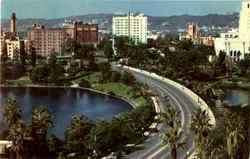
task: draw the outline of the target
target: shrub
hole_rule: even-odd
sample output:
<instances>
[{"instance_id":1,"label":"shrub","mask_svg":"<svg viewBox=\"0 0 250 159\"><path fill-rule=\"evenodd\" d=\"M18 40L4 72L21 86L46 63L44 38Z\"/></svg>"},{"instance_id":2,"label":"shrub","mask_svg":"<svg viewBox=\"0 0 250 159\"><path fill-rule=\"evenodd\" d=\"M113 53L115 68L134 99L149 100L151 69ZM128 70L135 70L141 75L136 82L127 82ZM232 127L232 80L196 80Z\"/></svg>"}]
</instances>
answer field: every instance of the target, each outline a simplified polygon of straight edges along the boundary
<instances>
[{"instance_id":1,"label":"shrub","mask_svg":"<svg viewBox=\"0 0 250 159\"><path fill-rule=\"evenodd\" d=\"M82 79L79 84L80 87L91 88L91 84L88 80Z\"/></svg>"}]
</instances>

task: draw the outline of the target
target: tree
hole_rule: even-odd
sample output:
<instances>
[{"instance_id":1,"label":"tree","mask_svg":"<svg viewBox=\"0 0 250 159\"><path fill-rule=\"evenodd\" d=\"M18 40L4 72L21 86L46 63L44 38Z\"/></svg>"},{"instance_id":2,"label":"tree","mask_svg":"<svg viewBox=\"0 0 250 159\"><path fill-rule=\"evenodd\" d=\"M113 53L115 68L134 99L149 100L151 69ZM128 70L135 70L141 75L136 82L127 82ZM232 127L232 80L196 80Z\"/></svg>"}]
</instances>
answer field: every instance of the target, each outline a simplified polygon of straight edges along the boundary
<instances>
[{"instance_id":1,"label":"tree","mask_svg":"<svg viewBox=\"0 0 250 159\"><path fill-rule=\"evenodd\" d=\"M26 52L24 47L21 47L20 50L20 55L19 55L21 62L21 63L24 67L26 64L26 60L28 56L28 54Z\"/></svg>"},{"instance_id":2,"label":"tree","mask_svg":"<svg viewBox=\"0 0 250 159\"><path fill-rule=\"evenodd\" d=\"M8 63L7 65L4 61L4 63L1 63L0 66L0 83L3 83L7 80L5 79L9 79L11 76L11 70L8 66Z\"/></svg>"},{"instance_id":3,"label":"tree","mask_svg":"<svg viewBox=\"0 0 250 159\"><path fill-rule=\"evenodd\" d=\"M212 129L212 125L209 122L210 120L206 111L207 110L201 110L201 108L198 108L192 112L191 118L191 122L190 129L194 130L195 132L195 144L197 148L197 152L200 153L203 151L202 148L203 145L208 143L208 138L207 138Z\"/></svg>"},{"instance_id":4,"label":"tree","mask_svg":"<svg viewBox=\"0 0 250 159\"><path fill-rule=\"evenodd\" d=\"M105 57L109 59L109 60L113 57L113 53L112 42L111 41L107 41L106 43L105 41L104 49L104 53Z\"/></svg>"},{"instance_id":5,"label":"tree","mask_svg":"<svg viewBox=\"0 0 250 159\"><path fill-rule=\"evenodd\" d=\"M49 128L53 126L52 116L51 114L46 107L42 106L41 106L37 108L35 108L32 112L32 121L31 125L32 129L32 135L34 139L34 144L36 144L36 150L35 155L38 156L42 156L42 151L46 151L45 150L47 147L47 141L46 137L48 129Z\"/></svg>"},{"instance_id":6,"label":"tree","mask_svg":"<svg viewBox=\"0 0 250 159\"><path fill-rule=\"evenodd\" d=\"M31 63L31 64L34 68L36 64L36 50L34 46L34 44L32 41L29 46L29 50Z\"/></svg>"},{"instance_id":7,"label":"tree","mask_svg":"<svg viewBox=\"0 0 250 159\"><path fill-rule=\"evenodd\" d=\"M176 111L176 109L172 108L168 107L170 108L167 108L165 113L160 113L160 122L166 124L171 127L174 127L175 120L178 120L180 112Z\"/></svg>"},{"instance_id":8,"label":"tree","mask_svg":"<svg viewBox=\"0 0 250 159\"><path fill-rule=\"evenodd\" d=\"M72 153L79 153L82 155L87 155L87 156L91 155L92 151L91 152L90 145L91 143L88 135L90 134L91 129L95 127L95 124L86 117L85 116L81 116L77 117L78 116L73 116L71 122L70 126L66 129L65 135L66 143L67 150Z\"/></svg>"},{"instance_id":9,"label":"tree","mask_svg":"<svg viewBox=\"0 0 250 159\"><path fill-rule=\"evenodd\" d=\"M80 87L91 88L91 84L88 80L82 79L81 80L79 84Z\"/></svg>"},{"instance_id":10,"label":"tree","mask_svg":"<svg viewBox=\"0 0 250 159\"><path fill-rule=\"evenodd\" d=\"M54 52L53 54L51 54L48 60L48 66L50 70L49 69L49 74L48 81L51 82L56 82L62 77L64 77L64 71L65 73L64 67L60 64L57 63L57 58Z\"/></svg>"},{"instance_id":11,"label":"tree","mask_svg":"<svg viewBox=\"0 0 250 159\"><path fill-rule=\"evenodd\" d=\"M241 72L241 75L244 75L242 76L246 75L247 69L249 68L250 64L250 60L247 58L244 59L239 61L238 64L239 67Z\"/></svg>"},{"instance_id":12,"label":"tree","mask_svg":"<svg viewBox=\"0 0 250 159\"><path fill-rule=\"evenodd\" d=\"M13 64L12 67L11 76L12 74L12 79L16 79L24 75L25 73L25 66L22 64L18 62L17 62Z\"/></svg>"},{"instance_id":13,"label":"tree","mask_svg":"<svg viewBox=\"0 0 250 159\"><path fill-rule=\"evenodd\" d=\"M1 60L0 63L6 63L8 59L7 46L7 45L5 42L2 47L1 50L2 48L1 52L2 50L2 53L0 57Z\"/></svg>"},{"instance_id":14,"label":"tree","mask_svg":"<svg viewBox=\"0 0 250 159\"><path fill-rule=\"evenodd\" d=\"M48 82L48 77L50 73L50 69L46 63L43 63L43 64L36 66L32 69L32 71L30 75L30 79L34 82Z\"/></svg>"},{"instance_id":15,"label":"tree","mask_svg":"<svg viewBox=\"0 0 250 159\"><path fill-rule=\"evenodd\" d=\"M101 81L103 81L103 82L110 78L112 72L111 71L111 65L110 64L106 62L101 62L103 63L99 63L98 66L98 67L101 72L102 76Z\"/></svg>"},{"instance_id":16,"label":"tree","mask_svg":"<svg viewBox=\"0 0 250 159\"><path fill-rule=\"evenodd\" d=\"M228 120L225 121L226 134L227 140L226 138L227 144L227 149L228 155L230 159L235 159L237 154L237 151L239 147L240 141L245 139L244 135L243 135L245 130L244 127L244 121L240 119L241 118L237 116L239 115L235 113L233 113L229 116L227 116Z\"/></svg>"},{"instance_id":17,"label":"tree","mask_svg":"<svg viewBox=\"0 0 250 159\"><path fill-rule=\"evenodd\" d=\"M173 127L170 127L168 128L162 133L160 135L162 139L162 143L165 147L166 144L170 149L171 153L171 158L173 159L177 159L177 149L180 148L185 149L186 147L186 143L184 141L180 141L183 135L183 131L180 129L181 125L181 124L180 120L175 120Z\"/></svg>"},{"instance_id":18,"label":"tree","mask_svg":"<svg viewBox=\"0 0 250 159\"><path fill-rule=\"evenodd\" d=\"M26 133L25 135L26 129L27 129L25 124L21 122L18 122L16 123L9 128L9 134L8 139L13 142L12 143L11 150L16 153L16 158L19 159L24 158L25 154L25 148L27 148L23 145L25 145L25 137Z\"/></svg>"},{"instance_id":19,"label":"tree","mask_svg":"<svg viewBox=\"0 0 250 159\"><path fill-rule=\"evenodd\" d=\"M21 110L19 105L15 99L13 98L9 98L7 102L7 104L4 104L3 109L3 117L4 121L8 124L9 132L8 139L13 142L12 143L11 150L16 154L16 158L22 158L26 156L24 155L30 154L29 148L30 149L29 144L28 146L27 141L31 141L29 128L27 124L23 123L20 119L21 119Z\"/></svg>"},{"instance_id":20,"label":"tree","mask_svg":"<svg viewBox=\"0 0 250 159\"><path fill-rule=\"evenodd\" d=\"M122 80L124 83L129 85L133 85L136 80L134 76L130 73L125 71L126 72L123 72L122 76Z\"/></svg>"},{"instance_id":21,"label":"tree","mask_svg":"<svg viewBox=\"0 0 250 159\"><path fill-rule=\"evenodd\" d=\"M51 135L48 140L48 143L49 151L56 156L58 156L60 152L62 152L64 149L64 141L58 138L54 135Z\"/></svg>"},{"instance_id":22,"label":"tree","mask_svg":"<svg viewBox=\"0 0 250 159\"><path fill-rule=\"evenodd\" d=\"M16 100L17 99L11 98L10 97L7 101L7 104L4 104L3 107L2 111L3 113L3 118L6 123L7 123L9 128L10 128L17 123L18 119L19 121L21 117L21 113L22 113L19 105Z\"/></svg>"},{"instance_id":23,"label":"tree","mask_svg":"<svg viewBox=\"0 0 250 159\"><path fill-rule=\"evenodd\" d=\"M80 43L76 40L69 37L67 37L62 46L62 50L65 52L70 52L75 55L77 55L81 47Z\"/></svg>"}]
</instances>

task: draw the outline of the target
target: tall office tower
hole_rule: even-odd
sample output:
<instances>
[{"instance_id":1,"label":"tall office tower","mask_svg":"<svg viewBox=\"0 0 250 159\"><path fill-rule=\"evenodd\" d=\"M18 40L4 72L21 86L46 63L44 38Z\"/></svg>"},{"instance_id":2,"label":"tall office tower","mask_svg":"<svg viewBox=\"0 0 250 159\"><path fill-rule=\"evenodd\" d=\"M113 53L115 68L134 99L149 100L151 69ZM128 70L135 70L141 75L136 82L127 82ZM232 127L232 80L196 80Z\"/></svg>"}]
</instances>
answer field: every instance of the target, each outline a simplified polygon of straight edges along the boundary
<instances>
[{"instance_id":1,"label":"tall office tower","mask_svg":"<svg viewBox=\"0 0 250 159\"><path fill-rule=\"evenodd\" d=\"M147 43L147 17L142 14L133 15L132 13L128 13L127 15L123 16L114 16L113 19L112 29L113 35L118 36L127 36L133 39L136 43L138 42L143 43Z\"/></svg>"}]
</instances>

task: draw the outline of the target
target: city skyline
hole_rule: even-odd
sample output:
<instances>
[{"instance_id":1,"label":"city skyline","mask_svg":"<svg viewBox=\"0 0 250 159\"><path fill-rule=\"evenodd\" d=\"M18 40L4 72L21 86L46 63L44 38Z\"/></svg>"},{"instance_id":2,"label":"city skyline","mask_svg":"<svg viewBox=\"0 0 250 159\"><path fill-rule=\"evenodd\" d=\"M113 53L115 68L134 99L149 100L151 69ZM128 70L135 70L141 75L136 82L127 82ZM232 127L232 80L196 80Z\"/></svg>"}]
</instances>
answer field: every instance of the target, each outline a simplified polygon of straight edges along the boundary
<instances>
[{"instance_id":1,"label":"city skyline","mask_svg":"<svg viewBox=\"0 0 250 159\"><path fill-rule=\"evenodd\" d=\"M133 12L139 12L147 14L145 15L158 16L167 16L188 14L191 15L221 14L233 13L234 12L239 12L240 8L240 1L222 1L218 0L206 1L195 0L191 1L187 0L178 1L162 0L158 0L153 3L149 0L139 0L135 1L127 0L120 0L116 1L112 0L99 1L95 0L74 0L74 4L70 1L60 1L56 0L52 1L44 0L43 1L37 0L25 0L21 1L15 0L1 0L1 13L0 17L3 19L9 19L11 12L15 12L20 16L16 17L21 19L32 18L40 18L49 19L60 18L79 15L94 14L104 13L125 14L130 10ZM185 7L188 5L190 7Z\"/></svg>"}]
</instances>

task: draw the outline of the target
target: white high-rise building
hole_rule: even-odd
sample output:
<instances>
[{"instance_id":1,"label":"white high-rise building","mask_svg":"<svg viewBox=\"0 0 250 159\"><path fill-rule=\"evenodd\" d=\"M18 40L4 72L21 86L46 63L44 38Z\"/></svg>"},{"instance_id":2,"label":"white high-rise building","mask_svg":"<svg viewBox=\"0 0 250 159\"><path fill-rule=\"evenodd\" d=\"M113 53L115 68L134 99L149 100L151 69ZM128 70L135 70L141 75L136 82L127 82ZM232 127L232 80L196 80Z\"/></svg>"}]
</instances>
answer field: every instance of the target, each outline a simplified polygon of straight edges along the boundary
<instances>
[{"instance_id":1,"label":"white high-rise building","mask_svg":"<svg viewBox=\"0 0 250 159\"><path fill-rule=\"evenodd\" d=\"M147 43L147 17L142 14L133 15L132 13L129 13L125 16L114 16L113 18L112 31L113 35L118 36L127 36L133 39L136 43L140 42L141 43Z\"/></svg>"},{"instance_id":2,"label":"white high-rise building","mask_svg":"<svg viewBox=\"0 0 250 159\"><path fill-rule=\"evenodd\" d=\"M216 38L215 43L215 50L217 55L219 55L220 51L222 51L227 52L225 53L233 58L233 59L238 60L243 59L248 55L250 54L250 2L249 0L247 1L242 2L242 6L240 14L239 25L239 29L237 30L231 31L226 33L222 33L220 34L220 38Z\"/></svg>"},{"instance_id":3,"label":"white high-rise building","mask_svg":"<svg viewBox=\"0 0 250 159\"><path fill-rule=\"evenodd\" d=\"M249 35L250 31L250 1L245 1L247 2L242 2L242 9L240 13L239 29L239 37L242 39L250 39L250 33Z\"/></svg>"}]
</instances>

